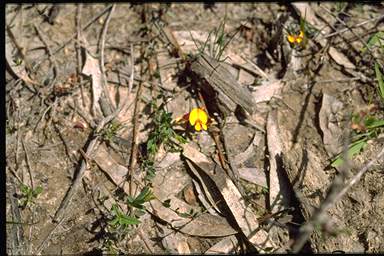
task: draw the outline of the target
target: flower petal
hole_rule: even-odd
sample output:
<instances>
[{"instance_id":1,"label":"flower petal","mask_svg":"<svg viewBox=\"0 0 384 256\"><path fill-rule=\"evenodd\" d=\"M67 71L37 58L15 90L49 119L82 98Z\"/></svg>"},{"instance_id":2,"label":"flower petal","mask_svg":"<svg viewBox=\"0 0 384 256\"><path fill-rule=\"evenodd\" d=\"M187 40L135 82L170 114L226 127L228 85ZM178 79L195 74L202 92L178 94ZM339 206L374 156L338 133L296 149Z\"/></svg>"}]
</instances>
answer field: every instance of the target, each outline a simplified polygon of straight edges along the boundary
<instances>
[{"instance_id":1,"label":"flower petal","mask_svg":"<svg viewBox=\"0 0 384 256\"><path fill-rule=\"evenodd\" d=\"M195 126L195 130L198 131L202 130L201 129L201 127L200 122L197 122Z\"/></svg>"},{"instance_id":2,"label":"flower petal","mask_svg":"<svg viewBox=\"0 0 384 256\"><path fill-rule=\"evenodd\" d=\"M194 108L194 110L193 108L189 115L189 121L192 126L194 126L198 118L198 108Z\"/></svg>"},{"instance_id":3,"label":"flower petal","mask_svg":"<svg viewBox=\"0 0 384 256\"><path fill-rule=\"evenodd\" d=\"M199 108L198 111L198 117L200 121L204 124L206 124L208 120L208 117L205 111L204 110Z\"/></svg>"},{"instance_id":4,"label":"flower petal","mask_svg":"<svg viewBox=\"0 0 384 256\"><path fill-rule=\"evenodd\" d=\"M295 41L295 37L291 35L290 36L289 34L287 38L290 43L294 43Z\"/></svg>"},{"instance_id":5,"label":"flower petal","mask_svg":"<svg viewBox=\"0 0 384 256\"><path fill-rule=\"evenodd\" d=\"M202 128L205 130L207 130L207 125L203 123L202 124Z\"/></svg>"}]
</instances>

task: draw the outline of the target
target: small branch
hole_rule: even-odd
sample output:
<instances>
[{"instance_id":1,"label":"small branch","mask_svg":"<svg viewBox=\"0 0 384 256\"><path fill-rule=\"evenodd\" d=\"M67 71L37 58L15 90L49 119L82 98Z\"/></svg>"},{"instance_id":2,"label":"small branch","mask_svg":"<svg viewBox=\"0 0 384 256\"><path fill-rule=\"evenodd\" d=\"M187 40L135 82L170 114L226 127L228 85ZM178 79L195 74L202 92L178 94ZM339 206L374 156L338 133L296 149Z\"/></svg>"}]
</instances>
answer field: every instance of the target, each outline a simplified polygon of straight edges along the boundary
<instances>
[{"instance_id":1,"label":"small branch","mask_svg":"<svg viewBox=\"0 0 384 256\"><path fill-rule=\"evenodd\" d=\"M48 87L48 90L52 88L54 85L57 79L59 71L54 55L52 53L51 49L46 41L45 37L38 27L35 24L34 27L40 39L43 43L45 46L45 47L47 50L49 58L53 66L54 75L55 75L53 80L51 82Z\"/></svg>"},{"instance_id":2,"label":"small branch","mask_svg":"<svg viewBox=\"0 0 384 256\"><path fill-rule=\"evenodd\" d=\"M55 222L59 222L63 216L73 196L77 190L81 182L81 181L86 169L86 162L85 160L81 160L81 164L80 169L72 185L65 196L58 209L53 219ZM92 139L88 146L86 151L86 155L91 155L93 150L95 150L99 144L98 138L97 134L99 134L106 124L113 120L118 113L118 111L115 111L115 112L108 116L103 119L98 125L93 134L94 135L96 135L96 137Z\"/></svg>"},{"instance_id":3,"label":"small branch","mask_svg":"<svg viewBox=\"0 0 384 256\"><path fill-rule=\"evenodd\" d=\"M329 34L325 36L324 37L324 38L328 38L345 32L351 29L352 28L357 28L370 22L384 18L384 15L377 17L367 20L356 25L349 28L348 27L335 32Z\"/></svg>"},{"instance_id":4,"label":"small branch","mask_svg":"<svg viewBox=\"0 0 384 256\"><path fill-rule=\"evenodd\" d=\"M105 96L107 99L107 101L111 109L113 109L112 101L110 97L109 93L107 89L107 79L105 74L104 63L104 56L105 40L107 32L108 27L111 17L116 5L114 4L113 4L104 24L103 30L102 33L100 47L99 45L100 51L100 67L102 75L102 86Z\"/></svg>"},{"instance_id":5,"label":"small branch","mask_svg":"<svg viewBox=\"0 0 384 256\"><path fill-rule=\"evenodd\" d=\"M134 50L132 42L130 45L131 55L131 69L130 80L129 84L128 93L132 93L131 92L133 86L134 80Z\"/></svg>"},{"instance_id":6,"label":"small branch","mask_svg":"<svg viewBox=\"0 0 384 256\"><path fill-rule=\"evenodd\" d=\"M21 139L21 141L25 155L26 159L27 168L29 173L31 185L32 190L34 190L34 182L33 178L32 171L30 164L29 158L26 147L24 143L24 139Z\"/></svg>"},{"instance_id":7,"label":"small branch","mask_svg":"<svg viewBox=\"0 0 384 256\"><path fill-rule=\"evenodd\" d=\"M133 120L134 120L133 126L132 143L132 147L129 165L130 175L130 196L133 196L133 182L134 170L136 166L137 160L136 158L137 154L138 147L137 142L137 137L139 122L138 123L139 107L139 102L141 97L142 89L142 83L139 83L138 90L136 96L134 112L134 116Z\"/></svg>"},{"instance_id":8,"label":"small branch","mask_svg":"<svg viewBox=\"0 0 384 256\"><path fill-rule=\"evenodd\" d=\"M81 46L79 42L81 41L81 20L82 6L83 6L81 3L77 5L76 16L77 39L76 45L77 57L77 77L79 78L80 90L82 102L82 106L85 108L86 107L84 97L82 81L82 75L81 77L82 69L82 65L81 50Z\"/></svg>"}]
</instances>

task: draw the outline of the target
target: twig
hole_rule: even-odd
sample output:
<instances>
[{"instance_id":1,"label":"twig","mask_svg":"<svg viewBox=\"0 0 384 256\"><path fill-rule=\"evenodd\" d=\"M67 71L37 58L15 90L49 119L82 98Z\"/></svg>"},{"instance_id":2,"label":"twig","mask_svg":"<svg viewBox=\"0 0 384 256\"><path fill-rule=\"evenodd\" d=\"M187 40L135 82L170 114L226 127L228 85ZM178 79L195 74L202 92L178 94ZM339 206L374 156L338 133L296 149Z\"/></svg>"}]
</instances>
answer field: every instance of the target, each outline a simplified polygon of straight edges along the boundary
<instances>
[{"instance_id":1,"label":"twig","mask_svg":"<svg viewBox=\"0 0 384 256\"><path fill-rule=\"evenodd\" d=\"M27 150L24 143L24 139L21 139L21 141L23 148L25 154L27 167L30 178L31 186L32 190L34 190L34 182L31 168L29 158L27 151Z\"/></svg>"},{"instance_id":2,"label":"twig","mask_svg":"<svg viewBox=\"0 0 384 256\"><path fill-rule=\"evenodd\" d=\"M76 162L76 158L75 160L70 153L69 147L68 144L59 128L57 125L57 122L53 122L53 125L55 130L59 136L59 137L63 143L65 148L65 151L69 159L74 163Z\"/></svg>"},{"instance_id":3,"label":"twig","mask_svg":"<svg viewBox=\"0 0 384 256\"><path fill-rule=\"evenodd\" d=\"M324 36L324 38L328 38L345 32L349 30L351 28L357 28L368 23L372 21L378 20L384 18L384 15L378 17L376 17L365 21L353 26L349 28L345 28L335 32L329 34Z\"/></svg>"},{"instance_id":4,"label":"twig","mask_svg":"<svg viewBox=\"0 0 384 256\"><path fill-rule=\"evenodd\" d=\"M57 102L58 98L55 98L55 100L52 104L48 106L39 119L36 124L33 130L33 133L35 133L39 123L40 123L40 122L45 116L50 109L57 104Z\"/></svg>"},{"instance_id":5,"label":"twig","mask_svg":"<svg viewBox=\"0 0 384 256\"><path fill-rule=\"evenodd\" d=\"M128 93L132 93L131 92L133 86L134 80L134 50L132 42L130 45L131 55L131 69L130 80L129 84Z\"/></svg>"},{"instance_id":6,"label":"twig","mask_svg":"<svg viewBox=\"0 0 384 256\"><path fill-rule=\"evenodd\" d=\"M372 53L369 47L365 41L358 35L353 31L351 27L346 24L345 22L335 15L330 11L326 8L324 6L320 5L321 8L327 12L332 16L339 22L343 24L347 29L351 31L351 33L359 39L367 49L374 58L376 59Z\"/></svg>"},{"instance_id":7,"label":"twig","mask_svg":"<svg viewBox=\"0 0 384 256\"><path fill-rule=\"evenodd\" d=\"M343 197L353 185L357 183L364 173L373 165L376 160L381 159L384 155L384 147L379 154L372 160L367 163L364 167L360 169L358 173L345 184L335 184L340 183L340 179L335 179L334 184L332 184L333 189L338 185L343 188L339 192L335 193L330 192L325 200L320 207L314 214L308 222L308 223L303 226L300 230L300 234L298 238L294 242L292 246L292 253L298 253L304 245L310 236L314 229L316 223L324 223L326 216L326 211L330 209L333 205Z\"/></svg>"},{"instance_id":8,"label":"twig","mask_svg":"<svg viewBox=\"0 0 384 256\"><path fill-rule=\"evenodd\" d=\"M147 248L147 249L151 255L152 253L153 255L153 250L149 244L148 244L147 240L144 236L141 229L138 231L138 234L144 243L144 244Z\"/></svg>"},{"instance_id":9,"label":"twig","mask_svg":"<svg viewBox=\"0 0 384 256\"><path fill-rule=\"evenodd\" d=\"M45 238L41 243L40 245L35 252L37 254L35 255L40 255L40 254L45 248L47 241L49 241L55 230L61 225L64 220L64 218L62 219L50 230Z\"/></svg>"},{"instance_id":10,"label":"twig","mask_svg":"<svg viewBox=\"0 0 384 256\"><path fill-rule=\"evenodd\" d=\"M141 97L142 89L142 83L139 83L138 90L136 96L133 121L134 120L133 124L132 143L132 147L129 165L129 169L131 173L130 176L130 196L133 196L133 181L134 171L137 161L136 157L138 148L137 141L136 143L138 130L139 122L138 123L139 102Z\"/></svg>"},{"instance_id":11,"label":"twig","mask_svg":"<svg viewBox=\"0 0 384 256\"><path fill-rule=\"evenodd\" d=\"M105 74L104 63L104 54L105 40L109 23L113 12L115 8L116 4L113 4L110 11L107 16L106 21L105 21L102 33L101 40L99 48L100 48L100 67L102 75L102 87L109 106L110 106L111 109L113 109L112 101L110 97L110 95L107 89L107 79Z\"/></svg>"},{"instance_id":12,"label":"twig","mask_svg":"<svg viewBox=\"0 0 384 256\"><path fill-rule=\"evenodd\" d=\"M134 112L133 123L132 144L129 165L130 176L129 179L129 190L130 196L134 197L133 192L134 171L136 166L137 160L136 158L138 149L137 140L138 127L139 125L138 118L139 104L141 96L143 84L141 81L138 86L138 89L136 95ZM143 7L141 15L141 22L145 24L146 22L146 6L144 3L142 7ZM140 75L142 78L142 76L144 72L144 64L142 63L140 67ZM144 49L144 45L142 42L140 52L141 50L141 56L144 56L145 51ZM133 214L133 211L131 211L131 214Z\"/></svg>"},{"instance_id":13,"label":"twig","mask_svg":"<svg viewBox=\"0 0 384 256\"><path fill-rule=\"evenodd\" d=\"M65 196L58 209L53 219L56 223L57 222L61 219L67 208L74 194L77 190L81 182L81 181L86 169L86 164L85 160L81 160L81 164L80 169L72 185ZM105 125L115 118L119 111L115 111L115 112L101 120L94 132L95 133L92 134L97 136L91 140L87 148L86 153L87 155L91 155L92 151L99 145L98 136L98 135Z\"/></svg>"},{"instance_id":14,"label":"twig","mask_svg":"<svg viewBox=\"0 0 384 256\"><path fill-rule=\"evenodd\" d=\"M46 41L45 37L38 27L35 24L34 27L40 39L43 43L44 44L46 49L47 49L48 55L51 62L53 64L54 78L49 85L47 89L47 90L51 89L54 85L57 79L59 73L57 63L53 54L52 53L51 49ZM48 97L46 96L45 96L43 97Z\"/></svg>"},{"instance_id":15,"label":"twig","mask_svg":"<svg viewBox=\"0 0 384 256\"><path fill-rule=\"evenodd\" d=\"M83 7L82 3L79 3L77 6L76 14L76 18L77 38L76 46L77 54L77 76L79 80L81 97L82 101L82 105L85 109L85 103L83 90L82 79L81 72L82 74L82 65L81 50L81 46L79 42L81 41L81 19L82 7Z\"/></svg>"},{"instance_id":16,"label":"twig","mask_svg":"<svg viewBox=\"0 0 384 256\"><path fill-rule=\"evenodd\" d=\"M18 181L20 184L23 184L22 180L20 179L13 168L7 163L6 166L13 175Z\"/></svg>"}]
</instances>

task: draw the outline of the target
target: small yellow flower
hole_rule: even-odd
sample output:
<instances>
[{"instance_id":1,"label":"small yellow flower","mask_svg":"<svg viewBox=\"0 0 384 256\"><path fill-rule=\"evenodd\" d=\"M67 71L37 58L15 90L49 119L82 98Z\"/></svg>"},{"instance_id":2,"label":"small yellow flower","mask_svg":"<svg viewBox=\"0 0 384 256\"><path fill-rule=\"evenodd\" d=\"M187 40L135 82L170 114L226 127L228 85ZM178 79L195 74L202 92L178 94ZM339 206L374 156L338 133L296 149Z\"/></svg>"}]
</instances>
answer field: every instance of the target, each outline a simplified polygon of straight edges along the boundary
<instances>
[{"instance_id":1,"label":"small yellow flower","mask_svg":"<svg viewBox=\"0 0 384 256\"><path fill-rule=\"evenodd\" d=\"M304 37L304 32L302 31L300 31L299 35L294 35L288 34L287 38L289 42L293 44L293 43L297 43L299 44L303 41Z\"/></svg>"},{"instance_id":2,"label":"small yellow flower","mask_svg":"<svg viewBox=\"0 0 384 256\"><path fill-rule=\"evenodd\" d=\"M205 130L207 130L208 115L207 114L203 109L199 108L193 108L191 112L189 114L189 121L192 126L194 126L196 131L200 131L202 127Z\"/></svg>"},{"instance_id":3,"label":"small yellow flower","mask_svg":"<svg viewBox=\"0 0 384 256\"><path fill-rule=\"evenodd\" d=\"M295 41L295 36L288 34L288 37L287 38L290 43L294 43Z\"/></svg>"}]
</instances>

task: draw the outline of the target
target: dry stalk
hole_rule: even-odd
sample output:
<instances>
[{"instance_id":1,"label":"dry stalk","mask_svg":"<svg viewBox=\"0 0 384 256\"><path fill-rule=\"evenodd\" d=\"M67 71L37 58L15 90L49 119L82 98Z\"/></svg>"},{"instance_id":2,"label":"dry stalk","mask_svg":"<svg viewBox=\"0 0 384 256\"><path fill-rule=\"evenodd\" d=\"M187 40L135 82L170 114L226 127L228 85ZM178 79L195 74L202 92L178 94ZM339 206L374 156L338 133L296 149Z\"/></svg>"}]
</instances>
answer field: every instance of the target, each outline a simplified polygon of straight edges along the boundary
<instances>
[{"instance_id":1,"label":"dry stalk","mask_svg":"<svg viewBox=\"0 0 384 256\"><path fill-rule=\"evenodd\" d=\"M133 193L134 171L136 167L137 160L136 158L138 149L137 140L137 136L139 125L138 115L139 109L139 104L141 96L143 83L141 81L138 86L138 89L136 95L134 113L133 121L132 148L130 157L129 166L130 175L129 180L129 190L130 196L134 197ZM144 3L141 16L141 20L145 25L146 21L146 15L145 8L146 10L146 6ZM140 77L142 77L144 72L144 66L142 62L140 69ZM141 56L144 56L145 51L144 49L144 45L145 44L141 43Z\"/></svg>"},{"instance_id":2,"label":"dry stalk","mask_svg":"<svg viewBox=\"0 0 384 256\"><path fill-rule=\"evenodd\" d=\"M34 181L32 173L32 167L31 169L30 161L26 146L25 147L24 139L21 139L21 141L23 148L25 154L27 167L30 178L31 186L32 190L34 190Z\"/></svg>"},{"instance_id":3,"label":"dry stalk","mask_svg":"<svg viewBox=\"0 0 384 256\"><path fill-rule=\"evenodd\" d=\"M107 79L105 74L104 63L104 56L105 40L109 23L111 18L112 14L114 11L116 4L113 4L108 14L105 22L104 25L101 38L100 47L99 45L100 51L100 67L102 75L102 87L110 109L113 109L113 106L111 98L107 88Z\"/></svg>"},{"instance_id":4,"label":"dry stalk","mask_svg":"<svg viewBox=\"0 0 384 256\"><path fill-rule=\"evenodd\" d=\"M81 182L83 176L85 172L87 166L86 163L86 158L81 161L80 169L72 185L66 194L54 216L53 220L58 223L62 218L73 196L77 190ZM98 135L102 129L103 129L105 125L114 119L118 113L120 109L118 109L110 115L104 118L98 125L93 134L94 135L96 135L96 137L92 139L88 145L86 152L86 155L90 156L95 149L96 149L99 144L97 133Z\"/></svg>"},{"instance_id":5,"label":"dry stalk","mask_svg":"<svg viewBox=\"0 0 384 256\"><path fill-rule=\"evenodd\" d=\"M77 39L76 45L77 57L77 77L79 80L80 90L82 102L83 109L84 108L86 107L85 103L84 96L82 81L82 75L81 77L82 69L81 71L83 64L82 66L81 50L81 46L79 42L80 42L81 38L81 18L82 8L83 6L80 2L77 6L76 13L76 19Z\"/></svg>"},{"instance_id":6,"label":"dry stalk","mask_svg":"<svg viewBox=\"0 0 384 256\"><path fill-rule=\"evenodd\" d=\"M324 38L328 38L345 32L353 28L357 28L370 22L377 20L383 19L384 17L384 15L381 15L381 16L373 18L370 19L355 25L354 26L345 28L335 32L333 32L325 36L324 37Z\"/></svg>"},{"instance_id":7,"label":"dry stalk","mask_svg":"<svg viewBox=\"0 0 384 256\"><path fill-rule=\"evenodd\" d=\"M53 80L51 82L48 86L47 91L48 91L54 86L57 79L59 73L57 63L55 58L53 54L51 49L46 41L46 39L45 37L39 28L35 25L34 26L34 27L40 39L43 43L45 46L45 47L47 50L49 58L53 66L54 76ZM48 96L43 96L46 97Z\"/></svg>"}]
</instances>

